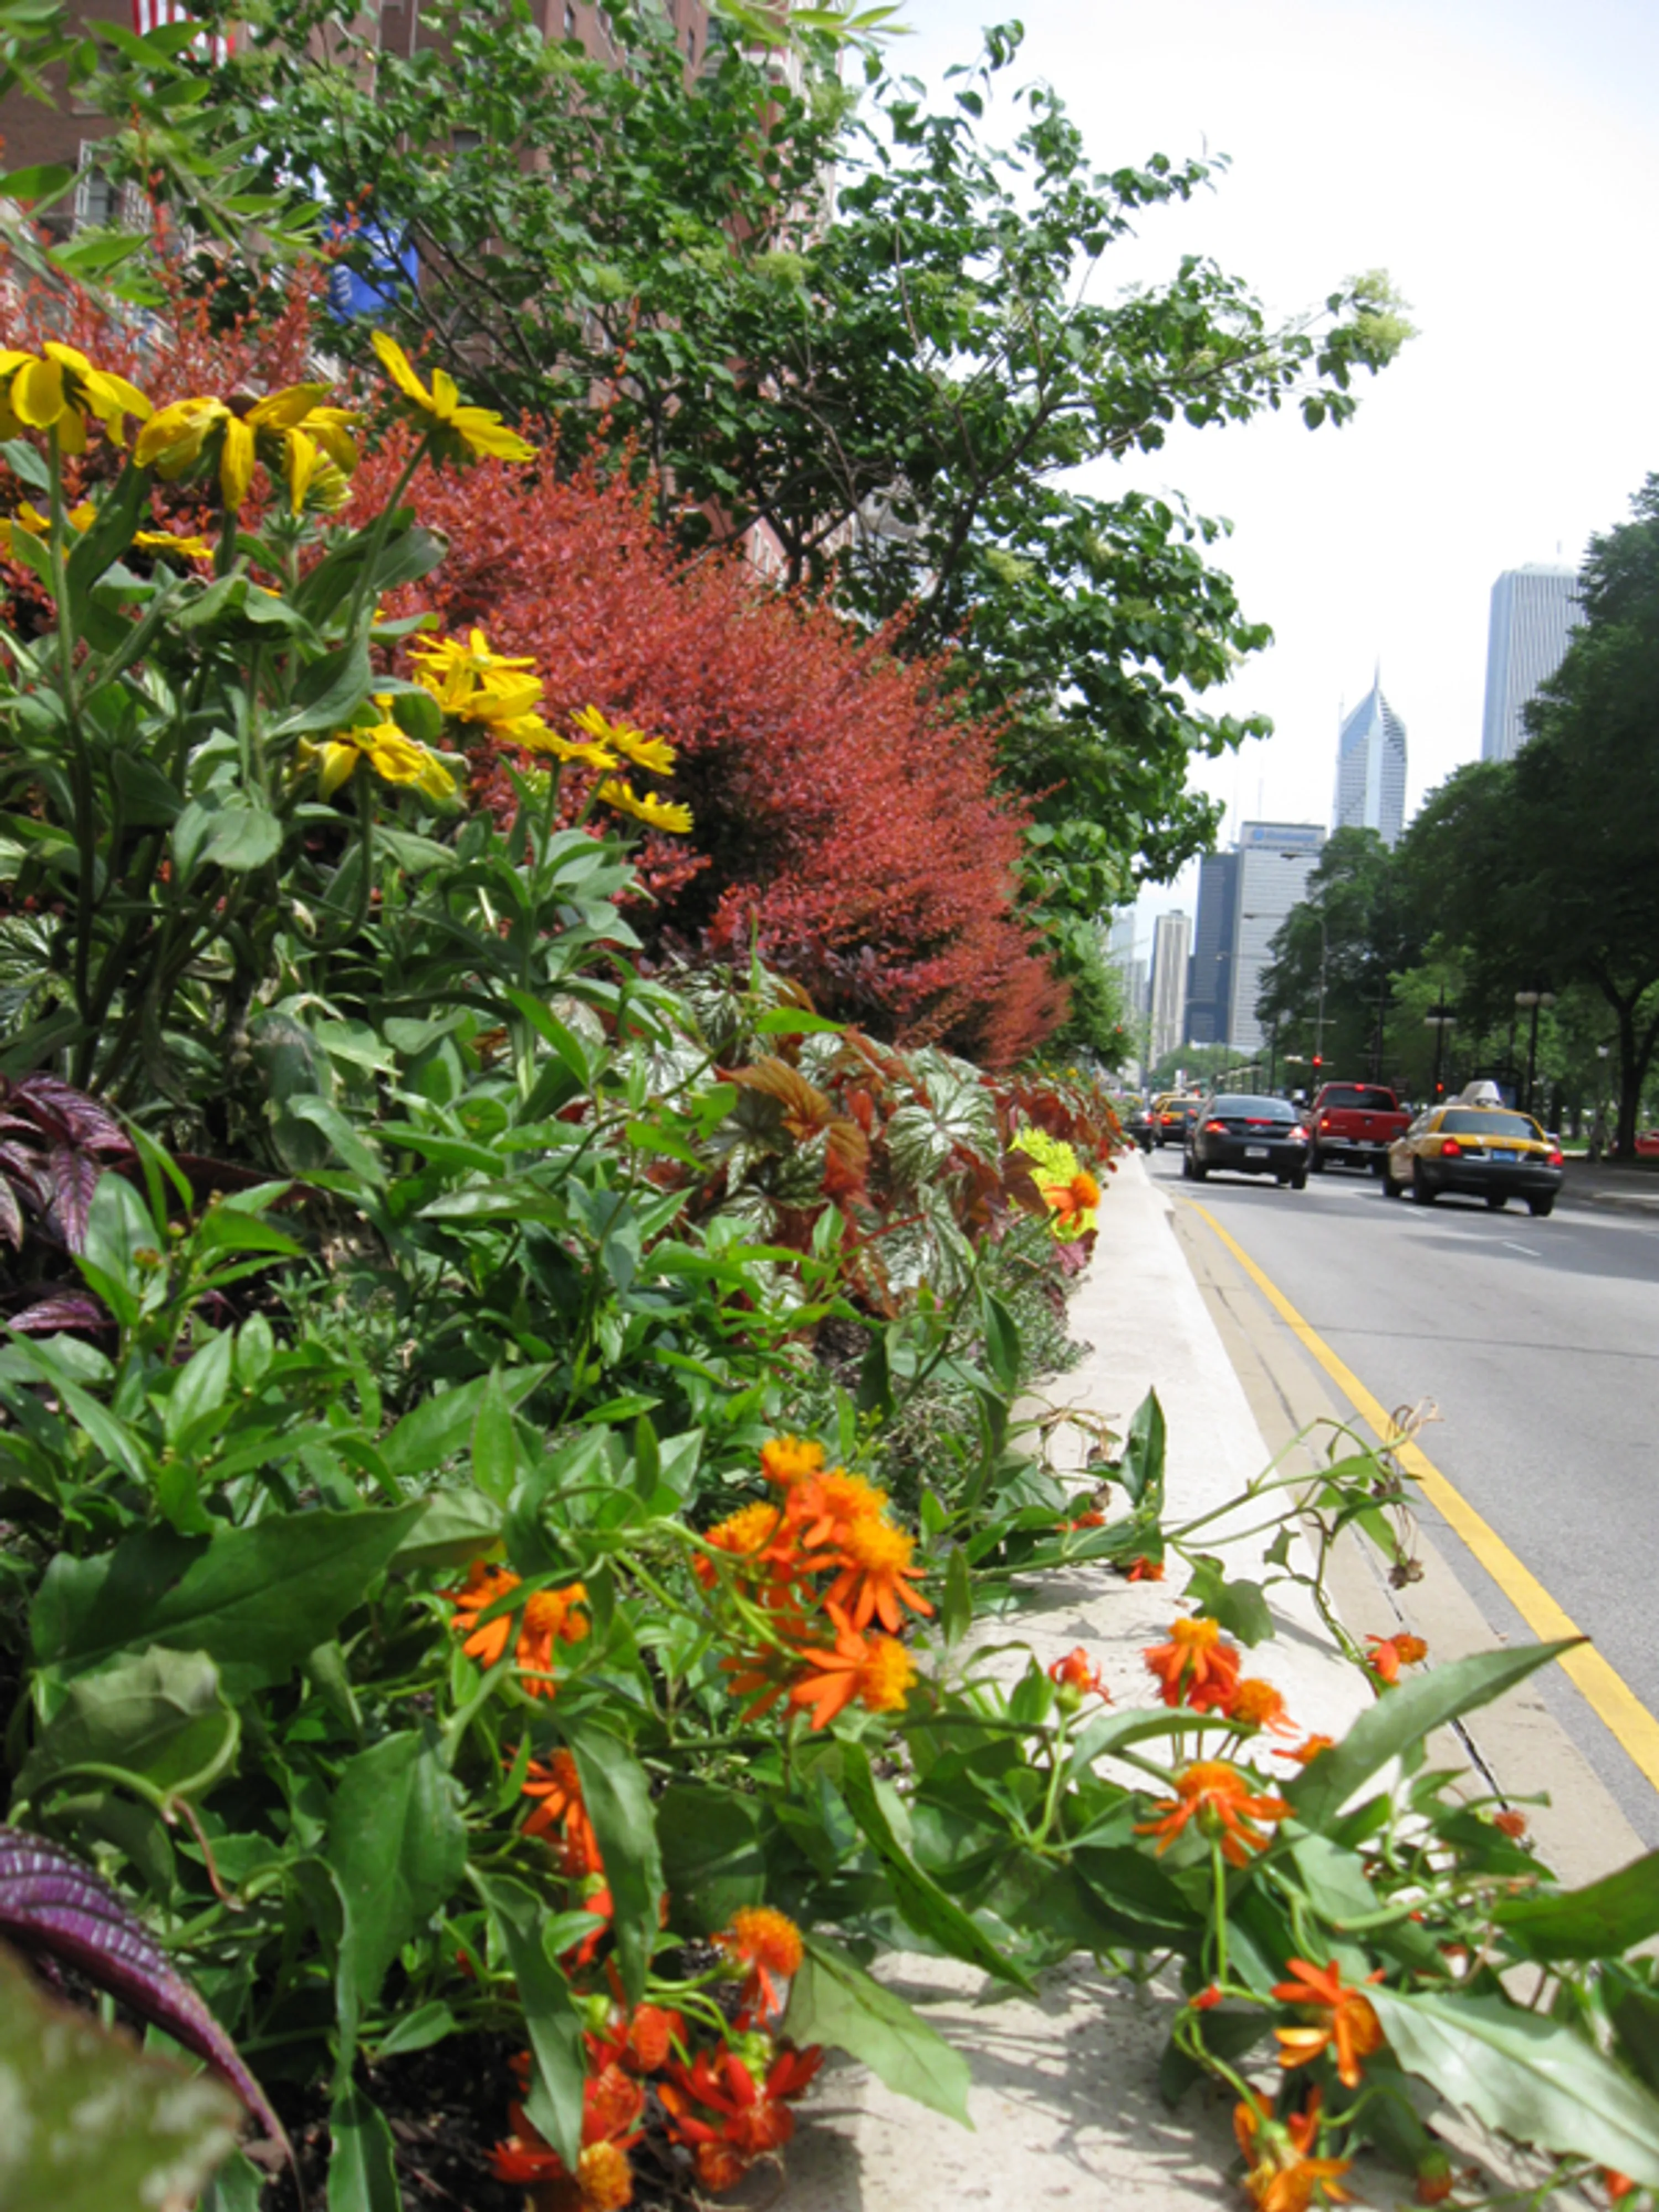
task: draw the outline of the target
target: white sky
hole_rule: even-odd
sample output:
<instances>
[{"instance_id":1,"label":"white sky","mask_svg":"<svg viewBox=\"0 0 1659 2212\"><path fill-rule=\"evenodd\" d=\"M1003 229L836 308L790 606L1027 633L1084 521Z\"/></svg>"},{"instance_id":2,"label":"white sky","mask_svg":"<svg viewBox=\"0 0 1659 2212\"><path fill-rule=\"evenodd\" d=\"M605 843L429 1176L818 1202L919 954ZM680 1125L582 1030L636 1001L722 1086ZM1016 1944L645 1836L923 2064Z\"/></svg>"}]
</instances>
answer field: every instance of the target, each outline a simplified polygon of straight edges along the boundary
<instances>
[{"instance_id":1,"label":"white sky","mask_svg":"<svg viewBox=\"0 0 1659 2212\"><path fill-rule=\"evenodd\" d=\"M1408 728L1408 812L1460 763L1479 757L1490 591L1499 571L1531 561L1578 560L1590 535L1626 519L1628 500L1659 458L1659 11L1647 0L908 0L893 65L936 82L946 65L975 58L981 24L1018 12L1028 35L1013 76L1059 87L1097 166L1221 151L1231 171L1188 209L1148 211L1136 241L1108 253L1102 287L1170 271L1182 251L1206 253L1247 281L1274 315L1305 310L1354 271L1386 267L1421 334L1380 379L1362 380L1359 413L1346 428L1308 433L1292 414L1201 433L1176 428L1161 454L1101 471L1097 488L1174 489L1236 526L1219 562L1237 580L1246 615L1273 624L1277 642L1206 704L1271 714L1276 735L1222 763L1197 763L1194 780L1229 803L1224 842L1241 816L1330 822L1339 709L1361 698L1380 659L1385 692ZM1139 921L1195 901L1195 866L1173 887L1143 895Z\"/></svg>"}]
</instances>

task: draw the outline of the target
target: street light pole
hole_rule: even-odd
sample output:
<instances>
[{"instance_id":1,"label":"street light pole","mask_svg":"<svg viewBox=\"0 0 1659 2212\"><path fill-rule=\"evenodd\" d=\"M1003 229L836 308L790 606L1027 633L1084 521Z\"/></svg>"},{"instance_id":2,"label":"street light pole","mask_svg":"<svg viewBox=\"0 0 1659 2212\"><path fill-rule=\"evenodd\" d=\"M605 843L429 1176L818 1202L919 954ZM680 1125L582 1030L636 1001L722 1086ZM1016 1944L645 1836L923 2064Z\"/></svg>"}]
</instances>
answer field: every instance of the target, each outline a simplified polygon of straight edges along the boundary
<instances>
[{"instance_id":1,"label":"street light pole","mask_svg":"<svg viewBox=\"0 0 1659 2212\"><path fill-rule=\"evenodd\" d=\"M1530 1010L1529 1042L1524 1110L1528 1115L1532 1115L1539 1018L1540 1009L1553 1006L1555 1002L1553 994L1535 989L1515 993L1515 1004L1519 1010Z\"/></svg>"},{"instance_id":2,"label":"street light pole","mask_svg":"<svg viewBox=\"0 0 1659 2212\"><path fill-rule=\"evenodd\" d=\"M1435 1010L1425 1017L1425 1024L1435 1029L1436 1037L1433 1081L1433 1100L1437 1100L1440 1094L1443 1052L1446 1030L1455 1025L1455 1018L1446 1011L1443 984L1438 994Z\"/></svg>"},{"instance_id":3,"label":"street light pole","mask_svg":"<svg viewBox=\"0 0 1659 2212\"><path fill-rule=\"evenodd\" d=\"M1325 1011L1328 948L1326 917L1322 909L1317 910L1322 941L1322 952L1316 1030L1315 1065L1323 1071L1322 1035Z\"/></svg>"}]
</instances>

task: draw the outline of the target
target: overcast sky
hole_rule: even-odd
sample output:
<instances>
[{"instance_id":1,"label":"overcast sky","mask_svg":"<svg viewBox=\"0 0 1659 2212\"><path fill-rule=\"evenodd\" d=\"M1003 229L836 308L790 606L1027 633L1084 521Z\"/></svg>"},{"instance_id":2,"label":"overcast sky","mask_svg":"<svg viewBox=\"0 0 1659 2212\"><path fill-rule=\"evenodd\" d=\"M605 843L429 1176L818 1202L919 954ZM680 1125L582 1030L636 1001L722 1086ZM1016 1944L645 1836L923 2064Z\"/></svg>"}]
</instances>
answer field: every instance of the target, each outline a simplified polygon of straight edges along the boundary
<instances>
[{"instance_id":1,"label":"overcast sky","mask_svg":"<svg viewBox=\"0 0 1659 2212\"><path fill-rule=\"evenodd\" d=\"M1101 286L1170 270L1183 251L1206 252L1246 279L1274 314L1301 312L1357 270L1387 268L1421 333L1364 396L1349 426L1309 434L1291 415L1203 433L1176 429L1160 454L1100 471L1093 488L1174 489L1236 526L1224 555L1249 616L1272 623L1277 641L1229 687L1227 708L1271 714L1276 735L1194 776L1229 805L1227 836L1243 816L1330 823L1339 711L1363 697L1376 666L1409 736L1407 811L1480 747L1490 591L1499 571L1532 561L1578 560L1590 535L1626 518L1629 496L1659 461L1659 8L1647 0L1029 0L1004 10L981 0L908 0L894 64L931 80L978 51L980 25L1018 12L1028 34L1015 74L1058 86L1098 164L1224 152L1231 169L1188 210L1148 212L1135 243L1106 256ZM1140 919L1195 899L1194 868L1172 889L1143 896Z\"/></svg>"}]
</instances>

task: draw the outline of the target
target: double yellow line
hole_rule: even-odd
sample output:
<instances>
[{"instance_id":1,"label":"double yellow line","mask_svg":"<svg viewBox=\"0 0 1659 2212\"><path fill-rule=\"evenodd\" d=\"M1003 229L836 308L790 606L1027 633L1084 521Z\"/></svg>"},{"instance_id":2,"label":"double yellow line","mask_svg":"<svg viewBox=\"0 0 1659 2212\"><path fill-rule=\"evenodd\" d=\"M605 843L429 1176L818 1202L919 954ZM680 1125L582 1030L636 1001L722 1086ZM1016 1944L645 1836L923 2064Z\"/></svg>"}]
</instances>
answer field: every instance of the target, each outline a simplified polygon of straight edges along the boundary
<instances>
[{"instance_id":1,"label":"double yellow line","mask_svg":"<svg viewBox=\"0 0 1659 2212\"><path fill-rule=\"evenodd\" d=\"M1582 1636L1584 1632L1448 1479L1413 1443L1395 1446L1395 1455L1535 1634L1544 1641ZM1559 1662L1649 1782L1659 1790L1659 1723L1616 1670L1586 1642L1564 1656ZM1391 1435L1392 1426L1386 1411L1206 1206L1188 1200L1189 1209L1202 1219L1381 1442Z\"/></svg>"}]
</instances>

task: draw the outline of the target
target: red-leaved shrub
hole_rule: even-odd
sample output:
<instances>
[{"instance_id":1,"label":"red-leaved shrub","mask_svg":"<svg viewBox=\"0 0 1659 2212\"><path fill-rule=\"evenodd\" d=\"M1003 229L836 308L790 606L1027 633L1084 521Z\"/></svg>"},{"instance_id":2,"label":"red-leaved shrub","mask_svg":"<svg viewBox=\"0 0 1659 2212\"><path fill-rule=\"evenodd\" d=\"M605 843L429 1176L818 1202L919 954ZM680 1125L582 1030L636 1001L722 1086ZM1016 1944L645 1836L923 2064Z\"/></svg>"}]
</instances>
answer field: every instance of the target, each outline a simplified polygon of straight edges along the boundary
<instances>
[{"instance_id":1,"label":"red-leaved shrub","mask_svg":"<svg viewBox=\"0 0 1659 2212\"><path fill-rule=\"evenodd\" d=\"M656 902L642 925L655 945L745 959L753 943L765 961L804 982L821 1006L904 1042L939 1042L991 1065L1007 1065L1038 1044L1064 1013L1064 996L1015 909L1023 817L994 787L994 734L987 726L956 720L937 703L937 666L896 658L887 636L864 637L829 608L769 589L737 556L706 556L689 562L652 516L650 493L590 469L564 480L546 470L489 462L460 474L421 471L410 495L421 520L451 541L444 568L405 596L409 605L435 603L449 629L484 624L496 649L532 654L548 688L543 711L554 721L590 702L666 736L681 750L672 793L694 808L696 869L653 840L646 878ZM392 444L367 461L357 482L371 503L400 462Z\"/></svg>"}]
</instances>

